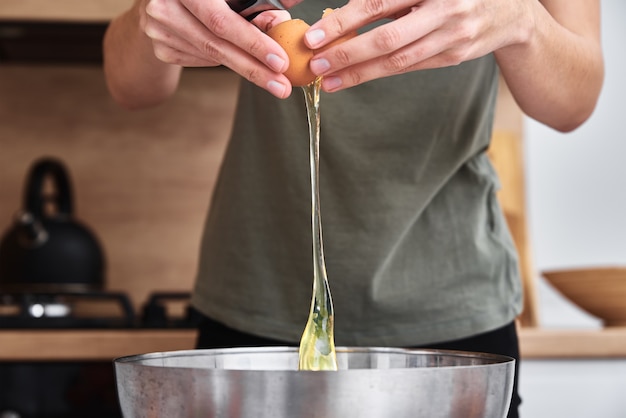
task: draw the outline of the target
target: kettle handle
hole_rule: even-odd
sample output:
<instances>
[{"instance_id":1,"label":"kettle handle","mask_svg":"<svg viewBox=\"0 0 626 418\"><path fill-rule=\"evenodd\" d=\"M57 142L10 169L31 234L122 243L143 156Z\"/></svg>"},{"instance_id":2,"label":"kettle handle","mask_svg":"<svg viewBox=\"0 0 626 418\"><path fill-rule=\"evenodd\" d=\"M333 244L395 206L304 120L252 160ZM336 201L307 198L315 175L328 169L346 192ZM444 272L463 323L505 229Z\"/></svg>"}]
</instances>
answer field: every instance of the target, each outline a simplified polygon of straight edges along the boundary
<instances>
[{"instance_id":1,"label":"kettle handle","mask_svg":"<svg viewBox=\"0 0 626 418\"><path fill-rule=\"evenodd\" d=\"M24 200L25 210L30 213L36 219L42 219L45 215L45 209L46 199L43 193L43 187L45 178L50 175L53 180L56 192L54 202L59 215L71 215L73 211L72 196L72 190L68 173L64 165L60 160L49 157L45 157L36 161L31 168L26 186Z\"/></svg>"}]
</instances>

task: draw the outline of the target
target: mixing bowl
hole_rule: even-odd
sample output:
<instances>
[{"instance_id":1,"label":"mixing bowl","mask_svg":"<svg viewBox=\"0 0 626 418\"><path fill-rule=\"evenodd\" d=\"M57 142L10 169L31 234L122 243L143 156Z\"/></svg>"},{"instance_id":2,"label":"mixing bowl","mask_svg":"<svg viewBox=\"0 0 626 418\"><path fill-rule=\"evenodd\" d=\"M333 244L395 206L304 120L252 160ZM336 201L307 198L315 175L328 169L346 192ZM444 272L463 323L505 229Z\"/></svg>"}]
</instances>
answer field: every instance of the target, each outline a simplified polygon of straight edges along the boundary
<instances>
[{"instance_id":1,"label":"mixing bowl","mask_svg":"<svg viewBox=\"0 0 626 418\"><path fill-rule=\"evenodd\" d=\"M541 272L547 281L566 298L588 313L602 320L605 326L626 326L626 267L612 266L602 267L576 268L547 271Z\"/></svg>"},{"instance_id":2,"label":"mixing bowl","mask_svg":"<svg viewBox=\"0 0 626 418\"><path fill-rule=\"evenodd\" d=\"M184 418L191 417L214 418L388 418L502 418L506 416L512 392L515 359L503 356L469 352L434 350L410 350L391 348L337 347L338 371L298 371L298 348L282 347L254 347L205 350L192 350L145 354L120 358L114 361L119 401L124 418Z\"/></svg>"}]
</instances>

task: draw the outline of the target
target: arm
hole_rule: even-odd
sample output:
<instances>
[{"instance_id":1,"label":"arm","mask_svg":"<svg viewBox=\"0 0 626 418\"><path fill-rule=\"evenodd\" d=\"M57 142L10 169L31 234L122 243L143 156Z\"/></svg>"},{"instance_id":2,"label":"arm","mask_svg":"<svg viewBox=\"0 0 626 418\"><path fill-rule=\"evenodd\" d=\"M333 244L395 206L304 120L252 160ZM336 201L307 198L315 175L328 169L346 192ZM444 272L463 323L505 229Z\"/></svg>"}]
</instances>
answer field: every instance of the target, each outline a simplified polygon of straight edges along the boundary
<instances>
[{"instance_id":1,"label":"arm","mask_svg":"<svg viewBox=\"0 0 626 418\"><path fill-rule=\"evenodd\" d=\"M586 120L594 109L603 82L603 63L600 43L599 0L545 0L541 3L535 0L448 0L351 0L347 5L314 24L308 33L307 40L310 46L317 48L350 31L386 17L393 20L344 43L317 54L311 62L312 71L324 77L324 90L335 91L374 79L410 71L454 65L494 52L503 74L516 100L526 114L558 130L567 131L573 129Z\"/></svg>"},{"instance_id":2,"label":"arm","mask_svg":"<svg viewBox=\"0 0 626 418\"><path fill-rule=\"evenodd\" d=\"M231 10L224 0L136 0L130 9L112 21L106 31L103 43L105 77L112 97L123 106L131 109L155 105L165 100L176 91L182 67L199 67L224 65L278 97L285 98L291 94L291 85L282 72L288 67L288 56L278 44L260 31L259 27L267 28L289 17L288 11L269 11L262 14L251 24Z\"/></svg>"},{"instance_id":3,"label":"arm","mask_svg":"<svg viewBox=\"0 0 626 418\"><path fill-rule=\"evenodd\" d=\"M105 77L111 95L118 103L127 108L141 108L157 104L163 101L173 94L177 87L182 67L175 64L169 64L160 60L155 56L151 39L147 37L140 27L141 11L145 6L145 0L137 0L132 8L112 21L106 31L103 43L104 69Z\"/></svg>"},{"instance_id":4,"label":"arm","mask_svg":"<svg viewBox=\"0 0 626 418\"><path fill-rule=\"evenodd\" d=\"M504 77L515 99L527 115L560 131L570 131L582 124L593 112L602 86L604 70L600 39L600 13L598 1L594 0L543 0L543 6L538 2L531 2L534 18L521 42L495 51L495 55Z\"/></svg>"}]
</instances>

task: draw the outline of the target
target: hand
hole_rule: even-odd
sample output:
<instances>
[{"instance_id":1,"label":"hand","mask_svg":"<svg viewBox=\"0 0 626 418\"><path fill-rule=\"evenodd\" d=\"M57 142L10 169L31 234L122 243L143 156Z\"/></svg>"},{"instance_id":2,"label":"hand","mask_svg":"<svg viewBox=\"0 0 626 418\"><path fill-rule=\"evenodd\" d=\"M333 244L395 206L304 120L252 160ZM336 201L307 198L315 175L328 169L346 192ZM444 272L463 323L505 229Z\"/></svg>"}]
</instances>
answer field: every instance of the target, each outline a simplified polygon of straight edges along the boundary
<instances>
[{"instance_id":1,"label":"hand","mask_svg":"<svg viewBox=\"0 0 626 418\"><path fill-rule=\"evenodd\" d=\"M266 11L255 18L252 24L231 10L224 0L144 0L145 4L139 7L140 25L144 33L151 39L155 56L163 62L186 67L195 67L224 65L261 87L280 98L288 97L291 92L291 85L282 72L288 67L288 58L282 48L274 41L263 33L272 26L290 18L289 13L285 11Z\"/></svg>"},{"instance_id":2,"label":"hand","mask_svg":"<svg viewBox=\"0 0 626 418\"><path fill-rule=\"evenodd\" d=\"M311 69L318 75L324 75L323 87L326 92L343 89L375 79L416 70L450 66L485 55L499 48L518 42L523 36L524 22L527 12L524 1L478 0L351 0L348 4L314 24L307 34L307 42L311 48L318 48L342 35L371 23L387 18L391 20L344 43L317 54L311 62Z\"/></svg>"}]
</instances>

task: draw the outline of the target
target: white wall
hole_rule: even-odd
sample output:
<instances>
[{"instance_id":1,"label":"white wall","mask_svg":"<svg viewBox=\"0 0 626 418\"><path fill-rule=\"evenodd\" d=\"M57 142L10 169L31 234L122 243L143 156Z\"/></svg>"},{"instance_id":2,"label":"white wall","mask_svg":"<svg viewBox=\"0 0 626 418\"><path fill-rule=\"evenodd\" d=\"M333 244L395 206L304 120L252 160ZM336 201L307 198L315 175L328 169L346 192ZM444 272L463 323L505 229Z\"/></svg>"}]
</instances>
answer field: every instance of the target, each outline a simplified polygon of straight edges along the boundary
<instances>
[{"instance_id":1,"label":"white wall","mask_svg":"<svg viewBox=\"0 0 626 418\"><path fill-rule=\"evenodd\" d=\"M587 123L573 133L561 134L530 120L526 121L526 157L528 210L534 262L537 271L561 268L618 265L626 265L626 4L623 0L606 0L602 2L603 36L606 70L604 89L594 115ZM522 418L587 418L591 417L614 418L626 418L626 359L619 360L551 361L524 361L521 366L520 389L523 402L521 410ZM597 328L602 324L564 299L539 277L540 320L543 327Z\"/></svg>"}]
</instances>

